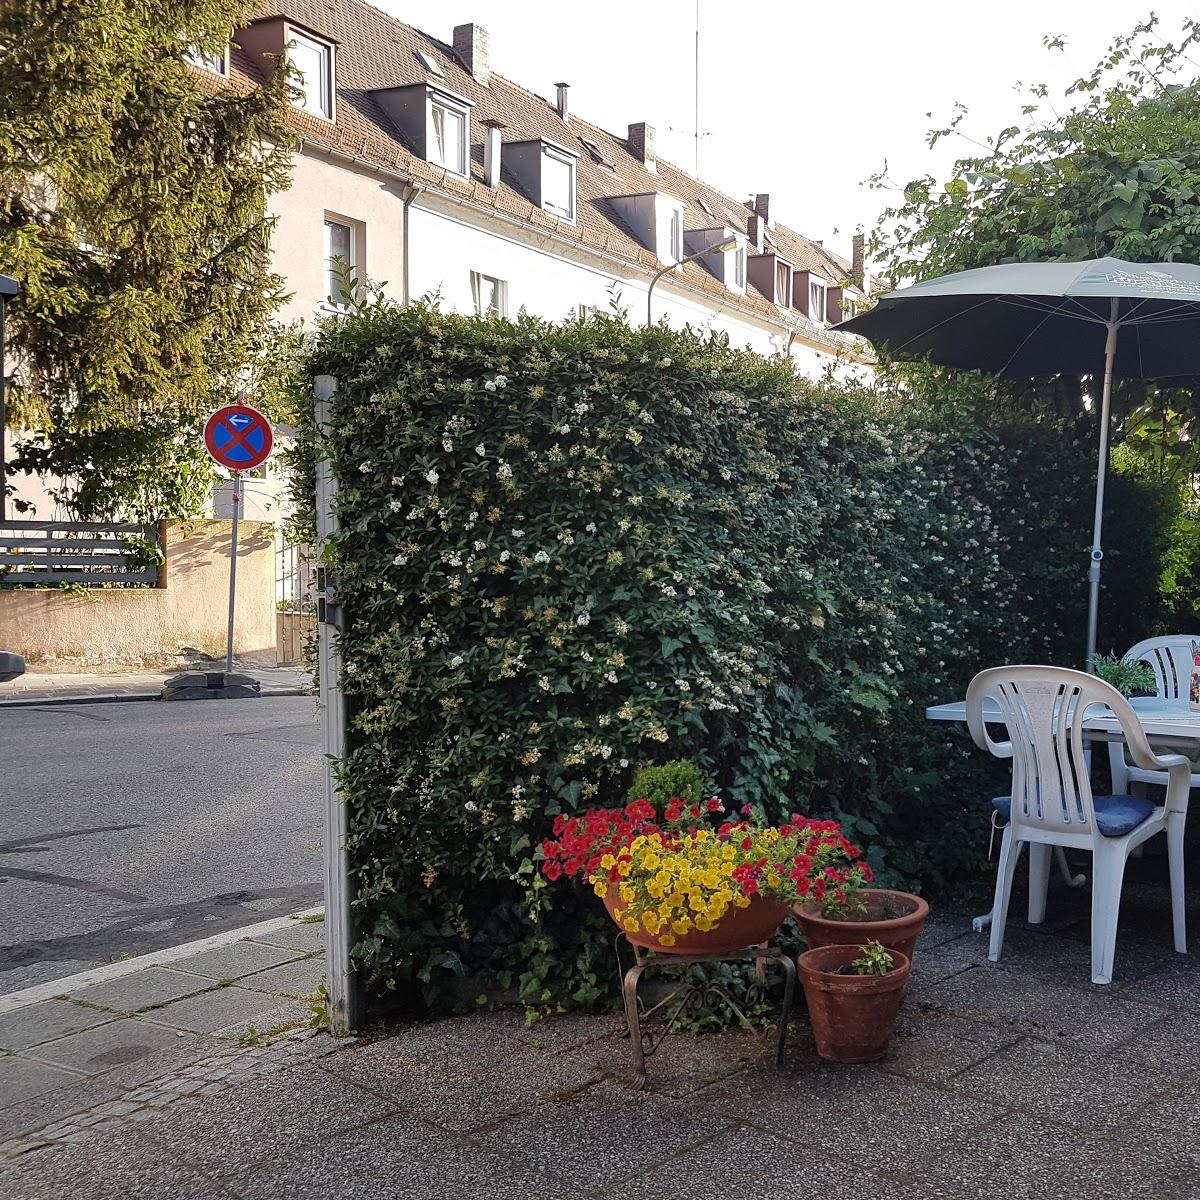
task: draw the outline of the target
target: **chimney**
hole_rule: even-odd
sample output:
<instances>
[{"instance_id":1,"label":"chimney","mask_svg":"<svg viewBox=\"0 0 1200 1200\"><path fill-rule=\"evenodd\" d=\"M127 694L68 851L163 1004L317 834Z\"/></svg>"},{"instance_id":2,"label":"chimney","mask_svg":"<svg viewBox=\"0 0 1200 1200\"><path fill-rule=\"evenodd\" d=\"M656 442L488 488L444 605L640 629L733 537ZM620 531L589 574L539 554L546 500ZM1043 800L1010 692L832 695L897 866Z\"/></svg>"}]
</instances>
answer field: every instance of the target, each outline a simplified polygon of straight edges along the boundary
<instances>
[{"instance_id":1,"label":"chimney","mask_svg":"<svg viewBox=\"0 0 1200 1200\"><path fill-rule=\"evenodd\" d=\"M455 26L453 33L453 49L456 56L477 82L486 87L490 85L489 34L483 27L473 24Z\"/></svg>"},{"instance_id":2,"label":"chimney","mask_svg":"<svg viewBox=\"0 0 1200 1200\"><path fill-rule=\"evenodd\" d=\"M866 289L865 236L861 231L854 235L852 243L852 264L851 277L855 287L865 294Z\"/></svg>"},{"instance_id":3,"label":"chimney","mask_svg":"<svg viewBox=\"0 0 1200 1200\"><path fill-rule=\"evenodd\" d=\"M762 246L761 223L760 217L754 213L749 213L747 219L747 235L748 243L753 253L760 253Z\"/></svg>"},{"instance_id":4,"label":"chimney","mask_svg":"<svg viewBox=\"0 0 1200 1200\"><path fill-rule=\"evenodd\" d=\"M769 212L770 200L769 194L760 194L755 194L753 209L766 228L773 228L773 224L770 218Z\"/></svg>"},{"instance_id":5,"label":"chimney","mask_svg":"<svg viewBox=\"0 0 1200 1200\"><path fill-rule=\"evenodd\" d=\"M627 145L630 153L645 165L648 170L656 171L655 150L655 134L654 127L643 122L628 125Z\"/></svg>"},{"instance_id":6,"label":"chimney","mask_svg":"<svg viewBox=\"0 0 1200 1200\"><path fill-rule=\"evenodd\" d=\"M569 84L564 82L560 82L555 85L557 90L557 101L556 106L559 117L566 123L569 118L569 107L568 102Z\"/></svg>"},{"instance_id":7,"label":"chimney","mask_svg":"<svg viewBox=\"0 0 1200 1200\"><path fill-rule=\"evenodd\" d=\"M494 188L499 184L501 169L501 151L503 122L488 119L483 122L486 130L484 149L484 180L486 185Z\"/></svg>"}]
</instances>

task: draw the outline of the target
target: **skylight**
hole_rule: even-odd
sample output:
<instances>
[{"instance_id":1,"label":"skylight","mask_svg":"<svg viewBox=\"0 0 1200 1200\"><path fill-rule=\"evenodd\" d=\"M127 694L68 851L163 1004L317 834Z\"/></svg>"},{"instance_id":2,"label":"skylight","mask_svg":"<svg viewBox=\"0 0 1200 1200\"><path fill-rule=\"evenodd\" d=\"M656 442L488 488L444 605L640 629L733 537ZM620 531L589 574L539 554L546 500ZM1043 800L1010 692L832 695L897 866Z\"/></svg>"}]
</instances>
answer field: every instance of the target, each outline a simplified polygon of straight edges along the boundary
<instances>
[{"instance_id":1,"label":"skylight","mask_svg":"<svg viewBox=\"0 0 1200 1200\"><path fill-rule=\"evenodd\" d=\"M609 171L615 173L615 168L613 163L605 157L598 144L592 139L587 137L581 136L580 141L587 150L591 158L598 164Z\"/></svg>"},{"instance_id":2,"label":"skylight","mask_svg":"<svg viewBox=\"0 0 1200 1200\"><path fill-rule=\"evenodd\" d=\"M709 215L715 217L715 212L703 198L699 198L698 202L703 211Z\"/></svg>"},{"instance_id":3,"label":"skylight","mask_svg":"<svg viewBox=\"0 0 1200 1200\"><path fill-rule=\"evenodd\" d=\"M444 78L444 73L439 63L429 55L419 50L415 51L416 56L428 72L433 75L440 78Z\"/></svg>"}]
</instances>

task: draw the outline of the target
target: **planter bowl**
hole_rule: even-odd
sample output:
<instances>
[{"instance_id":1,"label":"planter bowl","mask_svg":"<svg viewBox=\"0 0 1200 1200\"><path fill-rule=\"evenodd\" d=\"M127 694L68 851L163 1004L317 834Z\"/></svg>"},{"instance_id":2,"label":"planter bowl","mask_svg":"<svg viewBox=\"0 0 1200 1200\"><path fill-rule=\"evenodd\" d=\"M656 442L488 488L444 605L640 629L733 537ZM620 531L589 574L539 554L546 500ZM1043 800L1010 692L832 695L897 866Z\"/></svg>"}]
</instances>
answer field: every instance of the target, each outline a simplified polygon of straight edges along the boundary
<instances>
[{"instance_id":1,"label":"planter bowl","mask_svg":"<svg viewBox=\"0 0 1200 1200\"><path fill-rule=\"evenodd\" d=\"M902 953L893 951L894 968L884 976L837 973L862 955L862 945L832 945L809 950L798 958L799 975L805 994L818 1055L825 1060L847 1063L870 1062L884 1057L889 1047L910 970L910 960Z\"/></svg>"},{"instance_id":2,"label":"planter bowl","mask_svg":"<svg viewBox=\"0 0 1200 1200\"><path fill-rule=\"evenodd\" d=\"M867 907L862 918L834 919L821 916L817 905L798 904L792 909L809 948L851 944L859 946L870 940L878 941L890 951L898 952L911 961L917 940L930 913L929 904L916 894L884 889L865 889L860 893ZM899 910L905 910L901 916L886 919L881 915L889 902Z\"/></svg>"},{"instance_id":3,"label":"planter bowl","mask_svg":"<svg viewBox=\"0 0 1200 1200\"><path fill-rule=\"evenodd\" d=\"M667 955L719 954L739 950L769 941L777 932L788 913L788 907L781 902L754 896L746 909L731 907L723 918L709 931L693 931L676 937L675 945L665 946L654 936L642 929L635 933L625 931L625 936L631 944ZM608 913L620 928L624 905L612 887L603 900Z\"/></svg>"}]
</instances>

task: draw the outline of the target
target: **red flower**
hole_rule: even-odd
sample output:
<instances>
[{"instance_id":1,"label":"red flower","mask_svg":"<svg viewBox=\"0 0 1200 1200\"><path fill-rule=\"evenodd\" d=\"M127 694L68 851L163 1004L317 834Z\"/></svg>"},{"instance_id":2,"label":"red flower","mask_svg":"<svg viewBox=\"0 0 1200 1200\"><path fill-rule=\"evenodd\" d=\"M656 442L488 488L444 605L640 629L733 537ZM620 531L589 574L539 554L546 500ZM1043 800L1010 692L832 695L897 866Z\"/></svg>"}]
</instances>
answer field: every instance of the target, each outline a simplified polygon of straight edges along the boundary
<instances>
[{"instance_id":1,"label":"red flower","mask_svg":"<svg viewBox=\"0 0 1200 1200\"><path fill-rule=\"evenodd\" d=\"M720 801L717 797L712 797L705 804L706 811L710 813L722 811L722 806Z\"/></svg>"},{"instance_id":2,"label":"red flower","mask_svg":"<svg viewBox=\"0 0 1200 1200\"><path fill-rule=\"evenodd\" d=\"M553 859L558 857L562 848L560 844L546 838L543 842L543 853L547 859Z\"/></svg>"},{"instance_id":3,"label":"red flower","mask_svg":"<svg viewBox=\"0 0 1200 1200\"><path fill-rule=\"evenodd\" d=\"M746 896L753 896L759 891L759 884L753 879L747 879L742 885L742 893Z\"/></svg>"},{"instance_id":4,"label":"red flower","mask_svg":"<svg viewBox=\"0 0 1200 1200\"><path fill-rule=\"evenodd\" d=\"M557 861L548 861L543 864L542 870L545 876L552 881L558 880L562 873L562 867Z\"/></svg>"},{"instance_id":5,"label":"red flower","mask_svg":"<svg viewBox=\"0 0 1200 1200\"><path fill-rule=\"evenodd\" d=\"M740 812L743 816L750 816L753 810L751 803L746 803L741 807Z\"/></svg>"}]
</instances>

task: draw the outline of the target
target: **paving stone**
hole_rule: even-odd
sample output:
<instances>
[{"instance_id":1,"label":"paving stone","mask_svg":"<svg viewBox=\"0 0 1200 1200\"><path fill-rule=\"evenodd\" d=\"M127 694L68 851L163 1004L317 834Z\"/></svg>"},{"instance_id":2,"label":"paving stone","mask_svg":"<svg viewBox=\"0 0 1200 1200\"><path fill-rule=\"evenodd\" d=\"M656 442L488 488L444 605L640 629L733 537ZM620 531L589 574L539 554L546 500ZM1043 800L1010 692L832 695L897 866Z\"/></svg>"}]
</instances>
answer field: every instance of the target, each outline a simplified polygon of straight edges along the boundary
<instances>
[{"instance_id":1,"label":"paving stone","mask_svg":"<svg viewBox=\"0 0 1200 1200\"><path fill-rule=\"evenodd\" d=\"M981 947L973 934L971 939L957 939L926 950L918 947L914 956L905 993L910 995L969 969L986 961L986 943Z\"/></svg>"},{"instance_id":2,"label":"paving stone","mask_svg":"<svg viewBox=\"0 0 1200 1200\"><path fill-rule=\"evenodd\" d=\"M1017 1041L1020 1035L1015 1031L939 1013L923 1013L911 1006L904 1006L888 1056L879 1066L885 1071L931 1082L942 1082L989 1057L998 1050Z\"/></svg>"},{"instance_id":3,"label":"paving stone","mask_svg":"<svg viewBox=\"0 0 1200 1200\"><path fill-rule=\"evenodd\" d=\"M228 1174L223 1181L244 1200L320 1200L327 1197L349 1200L491 1200L580 1200L582 1192L564 1183L548 1164L527 1161L512 1145L503 1152L450 1135L411 1116L398 1116L365 1124L332 1138L315 1139L266 1172L253 1170Z\"/></svg>"},{"instance_id":4,"label":"paving stone","mask_svg":"<svg viewBox=\"0 0 1200 1200\"><path fill-rule=\"evenodd\" d=\"M272 997L233 986L227 986L202 993L153 1010L139 1019L193 1032L208 1033L235 1029L277 1010L279 1006Z\"/></svg>"},{"instance_id":5,"label":"paving stone","mask_svg":"<svg viewBox=\"0 0 1200 1200\"><path fill-rule=\"evenodd\" d=\"M1129 1146L1137 1153L1148 1153L1163 1162L1178 1164L1180 1171L1200 1172L1200 1096L1192 1080L1188 1080L1159 1099L1152 1102L1123 1127L1120 1136L1120 1144ZM1193 1194L1200 1195L1200 1188Z\"/></svg>"},{"instance_id":6,"label":"paving stone","mask_svg":"<svg viewBox=\"0 0 1200 1200\"><path fill-rule=\"evenodd\" d=\"M962 1017L1013 1027L1032 1037L1073 1040L1094 1048L1113 1046L1161 1020L1163 1010L1131 1003L1126 995L1106 989L1088 991L1086 987L1065 986L1040 977L1030 977L990 965L970 969L918 992L920 1002Z\"/></svg>"},{"instance_id":7,"label":"paving stone","mask_svg":"<svg viewBox=\"0 0 1200 1200\"><path fill-rule=\"evenodd\" d=\"M1112 1051L1115 1057L1153 1067L1166 1074L1187 1076L1194 1080L1200 1067L1200 1012L1170 1013L1151 1029L1138 1031Z\"/></svg>"},{"instance_id":8,"label":"paving stone","mask_svg":"<svg viewBox=\"0 0 1200 1200\"><path fill-rule=\"evenodd\" d=\"M1158 968L1160 960L1119 946L1114 969L1114 984L1097 986L1091 982L1091 955L1090 936L1084 940L1061 936L1049 936L1034 926L1007 930L1001 960L993 966L1058 983L1094 990L1108 990L1115 986L1122 988L1150 974ZM980 963L987 963L988 938L981 935L979 942L981 948ZM1137 989L1129 987L1126 998L1137 999Z\"/></svg>"},{"instance_id":9,"label":"paving stone","mask_svg":"<svg viewBox=\"0 0 1200 1200\"><path fill-rule=\"evenodd\" d=\"M113 1014L95 1010L61 1000L50 1000L28 1006L0 1015L0 1050L19 1051L42 1042L113 1020Z\"/></svg>"},{"instance_id":10,"label":"paving stone","mask_svg":"<svg viewBox=\"0 0 1200 1200\"><path fill-rule=\"evenodd\" d=\"M57 1085L34 1096L28 1096L14 1104L0 1110L0 1144L9 1139L41 1129L50 1124L114 1098L118 1095L118 1088L108 1078L82 1079L60 1071L52 1076ZM5 1059L0 1059L0 1080L3 1076ZM0 1081L0 1092L4 1085Z\"/></svg>"},{"instance_id":11,"label":"paving stone","mask_svg":"<svg viewBox=\"0 0 1200 1200\"><path fill-rule=\"evenodd\" d=\"M1173 1084L1158 1071L1114 1058L1109 1052L1086 1053L1075 1045L1023 1039L950 1080L947 1086L962 1098L993 1095L1009 1105L1050 1122L1096 1132L1117 1130Z\"/></svg>"},{"instance_id":12,"label":"paving stone","mask_svg":"<svg viewBox=\"0 0 1200 1200\"><path fill-rule=\"evenodd\" d=\"M0 1111L51 1091L59 1087L80 1081L81 1076L62 1068L16 1055L0 1056Z\"/></svg>"},{"instance_id":13,"label":"paving stone","mask_svg":"<svg viewBox=\"0 0 1200 1200\"><path fill-rule=\"evenodd\" d=\"M67 1036L31 1049L28 1053L42 1060L89 1075L97 1075L136 1063L167 1047L176 1048L179 1038L174 1030L133 1018L124 1018L98 1027Z\"/></svg>"},{"instance_id":14,"label":"paving stone","mask_svg":"<svg viewBox=\"0 0 1200 1200\"><path fill-rule=\"evenodd\" d=\"M313 922L294 920L282 929L255 937L252 941L279 947L309 952L323 949L325 942L324 935L325 927L324 922Z\"/></svg>"},{"instance_id":15,"label":"paving stone","mask_svg":"<svg viewBox=\"0 0 1200 1200\"><path fill-rule=\"evenodd\" d=\"M1194 956L1186 959L1160 961L1152 972L1133 980L1113 986L1118 987L1121 994L1132 1001L1171 1009L1192 1011L1200 1008L1200 959Z\"/></svg>"},{"instance_id":16,"label":"paving stone","mask_svg":"<svg viewBox=\"0 0 1200 1200\"><path fill-rule=\"evenodd\" d=\"M73 1000L97 1005L118 1011L132 1013L163 1004L212 987L214 981L209 977L157 966L153 966L137 973L86 988L71 995Z\"/></svg>"},{"instance_id":17,"label":"paving stone","mask_svg":"<svg viewBox=\"0 0 1200 1200\"><path fill-rule=\"evenodd\" d=\"M268 945L248 940L241 940L202 952L189 958L177 961L178 970L215 979L236 979L301 957L302 952L282 947Z\"/></svg>"},{"instance_id":18,"label":"paving stone","mask_svg":"<svg viewBox=\"0 0 1200 1200\"><path fill-rule=\"evenodd\" d=\"M301 959L246 976L239 980L240 986L259 991L301 998L312 994L323 981L326 969L325 956L318 956Z\"/></svg>"}]
</instances>

